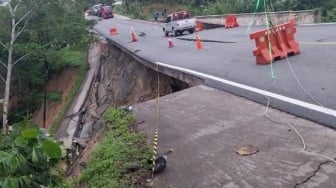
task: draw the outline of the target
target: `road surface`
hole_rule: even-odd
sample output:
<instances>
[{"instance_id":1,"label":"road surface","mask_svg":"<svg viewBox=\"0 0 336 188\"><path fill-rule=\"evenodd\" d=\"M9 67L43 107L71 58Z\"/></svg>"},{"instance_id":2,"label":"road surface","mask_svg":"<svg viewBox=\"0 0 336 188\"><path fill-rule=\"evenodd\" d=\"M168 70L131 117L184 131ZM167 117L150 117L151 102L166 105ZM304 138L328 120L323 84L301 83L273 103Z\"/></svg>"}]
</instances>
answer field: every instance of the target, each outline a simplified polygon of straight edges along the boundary
<instances>
[{"instance_id":1,"label":"road surface","mask_svg":"<svg viewBox=\"0 0 336 188\"><path fill-rule=\"evenodd\" d=\"M228 29L220 28L199 32L202 41L213 41L203 43L204 50L196 50L194 39L195 35L186 34L173 39L174 48L168 48L168 40L162 31L162 25L158 23L125 19L116 18L98 21L94 29L119 45L140 57L154 64L159 63L163 67L167 67L191 74L204 79L206 85L233 93L264 104L268 103L267 97L271 98L270 105L281 110L336 128L336 89L335 85L336 79L336 60L336 24L302 25L297 26L296 40L300 43L301 54L290 57L284 60L277 61L271 65L257 65L252 52L255 47L254 41L249 39L248 33L263 29L262 27L254 27L250 30L246 27L240 27ZM133 28L139 37L138 42L131 42L130 28ZM109 28L116 28L120 34L110 36Z\"/></svg>"}]
</instances>

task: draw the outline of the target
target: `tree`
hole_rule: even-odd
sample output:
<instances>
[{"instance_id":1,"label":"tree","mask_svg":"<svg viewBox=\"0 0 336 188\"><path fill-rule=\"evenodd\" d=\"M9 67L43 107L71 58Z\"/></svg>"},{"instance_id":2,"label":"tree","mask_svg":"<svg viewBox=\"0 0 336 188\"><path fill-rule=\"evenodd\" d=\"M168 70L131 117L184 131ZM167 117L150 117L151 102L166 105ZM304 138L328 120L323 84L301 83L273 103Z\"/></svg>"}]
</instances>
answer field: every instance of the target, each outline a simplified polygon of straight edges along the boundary
<instances>
[{"instance_id":1,"label":"tree","mask_svg":"<svg viewBox=\"0 0 336 188\"><path fill-rule=\"evenodd\" d=\"M10 20L9 29L9 39L7 43L4 43L1 39L0 44L8 51L7 60L7 64L1 61L0 62L2 66L6 69L6 77L0 77L5 83L5 87L3 105L3 121L2 125L4 130L8 131L8 107L10 94L10 90L12 74L13 67L18 63L29 55L29 52L17 58L14 50L16 41L25 30L27 24L35 11L34 7L30 8L27 10L21 10L21 6L22 2L20 1L9 1L6 6L9 13L9 22Z\"/></svg>"},{"instance_id":2,"label":"tree","mask_svg":"<svg viewBox=\"0 0 336 188\"><path fill-rule=\"evenodd\" d=\"M15 89L13 93L18 94L22 93L23 98L28 101L37 98L36 91L40 91L43 84L43 77L41 80L41 73L45 68L45 62L49 63L51 71L67 66L61 59L62 54L66 51L84 49L88 42L86 29L89 23L84 18L82 1L26 0L10 0L6 5L0 8L0 20L1 24L0 33L0 62L2 66L0 70L1 79L4 83L3 105L2 118L2 126L4 130L8 130L8 122L10 107L10 98L13 92L12 87L12 82L20 85L14 85ZM19 67L15 71L14 67Z\"/></svg>"}]
</instances>

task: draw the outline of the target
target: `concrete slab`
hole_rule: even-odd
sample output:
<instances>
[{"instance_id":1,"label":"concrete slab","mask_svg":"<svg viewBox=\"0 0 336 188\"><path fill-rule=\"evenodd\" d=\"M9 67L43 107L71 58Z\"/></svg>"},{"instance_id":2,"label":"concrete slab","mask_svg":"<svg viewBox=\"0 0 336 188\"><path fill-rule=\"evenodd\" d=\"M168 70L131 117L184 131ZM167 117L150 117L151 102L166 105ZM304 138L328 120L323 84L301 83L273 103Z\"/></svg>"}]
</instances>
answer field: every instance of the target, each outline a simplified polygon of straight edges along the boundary
<instances>
[{"instance_id":1,"label":"concrete slab","mask_svg":"<svg viewBox=\"0 0 336 188\"><path fill-rule=\"evenodd\" d=\"M233 187L255 187L259 188L282 187L324 187L329 188L336 185L336 163L329 161L325 158L302 151L303 144L294 129L290 127L288 122L303 136L306 146L306 151L328 156L332 158L336 157L336 146L334 142L336 138L335 131L312 122L272 109L268 109L267 114L275 121L271 121L264 116L267 107L225 92L204 86L198 86L175 93L160 98L159 145L159 152L163 153L173 147L174 152L168 155L168 165L165 171L154 178L156 182L163 182L172 188ZM138 122L145 121L138 126L149 136L149 142L152 142L153 133L156 122L156 101L152 100L135 106L136 118ZM247 145L252 145L257 147L259 151L253 155L241 156L236 153L238 148ZM161 183L159 187L163 187Z\"/></svg>"},{"instance_id":2,"label":"concrete slab","mask_svg":"<svg viewBox=\"0 0 336 188\"><path fill-rule=\"evenodd\" d=\"M67 113L66 117L74 116L71 118L64 118L59 128L56 133L55 137L60 141L63 142L65 149L71 149L74 136L78 130L79 113L83 110L82 108L87 98L90 89L94 79L97 73L100 61L101 53L101 46L96 43L95 44L91 44L88 56L88 62L89 64L87 73L83 82Z\"/></svg>"}]
</instances>

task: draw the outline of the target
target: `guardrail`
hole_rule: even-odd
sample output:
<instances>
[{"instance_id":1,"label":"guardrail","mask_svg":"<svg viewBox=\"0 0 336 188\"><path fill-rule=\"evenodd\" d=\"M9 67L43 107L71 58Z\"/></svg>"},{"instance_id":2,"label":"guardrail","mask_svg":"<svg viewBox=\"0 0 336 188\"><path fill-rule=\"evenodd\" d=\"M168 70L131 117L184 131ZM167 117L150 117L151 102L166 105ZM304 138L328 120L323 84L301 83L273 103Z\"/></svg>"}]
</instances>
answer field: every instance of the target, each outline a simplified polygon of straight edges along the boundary
<instances>
[{"instance_id":1,"label":"guardrail","mask_svg":"<svg viewBox=\"0 0 336 188\"><path fill-rule=\"evenodd\" d=\"M295 19L296 23L299 24L307 24L318 23L321 21L320 14L317 10L303 10L301 11L290 11L270 12L269 14L271 18L273 23L280 24L287 22L290 19ZM240 26L248 26L252 23L256 25L266 25L265 14L264 12L259 12L261 13L252 13L234 14L237 16L237 20ZM201 16L197 16L196 19L204 23L221 25L225 25L225 17L230 14L225 14L221 15L215 15Z\"/></svg>"}]
</instances>

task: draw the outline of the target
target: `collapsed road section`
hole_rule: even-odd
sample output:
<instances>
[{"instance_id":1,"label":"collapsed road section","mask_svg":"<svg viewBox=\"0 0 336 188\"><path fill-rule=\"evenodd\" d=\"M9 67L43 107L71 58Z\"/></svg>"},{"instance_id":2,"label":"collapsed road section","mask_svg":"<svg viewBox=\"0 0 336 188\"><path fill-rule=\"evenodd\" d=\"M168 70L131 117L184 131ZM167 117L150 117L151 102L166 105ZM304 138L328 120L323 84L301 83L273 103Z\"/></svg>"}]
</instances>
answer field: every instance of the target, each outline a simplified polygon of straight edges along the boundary
<instances>
[{"instance_id":1,"label":"collapsed road section","mask_svg":"<svg viewBox=\"0 0 336 188\"><path fill-rule=\"evenodd\" d=\"M112 106L117 107L125 105L132 105L156 98L159 86L160 97L162 96L194 86L202 83L202 80L195 78L183 73L156 66L148 66L150 63L137 58L130 53L109 42L102 38L99 42L92 44L89 50L89 55L88 59L89 67L86 77L78 93L61 125L56 134L57 139L64 143L65 148L72 151L72 160L78 156L80 151L87 147L88 143L93 137L103 126L100 117L107 108Z\"/></svg>"}]
</instances>

